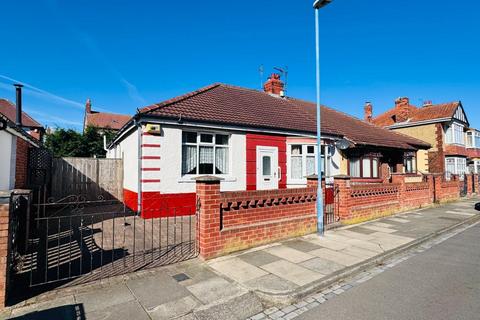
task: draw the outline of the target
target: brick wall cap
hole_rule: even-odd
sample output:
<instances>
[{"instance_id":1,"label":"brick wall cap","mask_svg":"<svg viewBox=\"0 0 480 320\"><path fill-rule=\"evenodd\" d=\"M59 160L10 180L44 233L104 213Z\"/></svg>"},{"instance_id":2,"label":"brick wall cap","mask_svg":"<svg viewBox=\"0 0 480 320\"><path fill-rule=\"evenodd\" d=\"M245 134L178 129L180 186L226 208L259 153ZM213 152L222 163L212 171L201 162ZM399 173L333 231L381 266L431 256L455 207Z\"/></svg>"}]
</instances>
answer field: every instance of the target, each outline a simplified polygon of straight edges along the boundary
<instances>
[{"instance_id":1,"label":"brick wall cap","mask_svg":"<svg viewBox=\"0 0 480 320\"><path fill-rule=\"evenodd\" d=\"M191 179L197 182L219 182L224 180L224 178L217 177L215 176L206 175L202 176L198 176Z\"/></svg>"},{"instance_id":2,"label":"brick wall cap","mask_svg":"<svg viewBox=\"0 0 480 320\"><path fill-rule=\"evenodd\" d=\"M344 180L349 180L352 178L348 175L337 175L333 177L335 178L333 179Z\"/></svg>"}]
</instances>

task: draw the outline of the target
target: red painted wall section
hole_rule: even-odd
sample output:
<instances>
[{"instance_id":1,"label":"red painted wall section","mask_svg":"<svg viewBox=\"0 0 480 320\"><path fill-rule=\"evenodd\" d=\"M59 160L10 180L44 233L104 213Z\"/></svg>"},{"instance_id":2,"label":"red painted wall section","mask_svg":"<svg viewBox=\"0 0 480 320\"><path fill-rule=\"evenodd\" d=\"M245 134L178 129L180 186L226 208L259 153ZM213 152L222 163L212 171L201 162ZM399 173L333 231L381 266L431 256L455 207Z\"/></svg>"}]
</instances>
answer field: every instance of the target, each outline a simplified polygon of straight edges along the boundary
<instances>
[{"instance_id":1,"label":"red painted wall section","mask_svg":"<svg viewBox=\"0 0 480 320\"><path fill-rule=\"evenodd\" d=\"M196 202L196 193L162 194L158 192L142 192L142 208L141 217L147 219L151 218L168 217L194 215L196 208L195 204ZM137 202L137 193L126 189L124 189L124 202L127 207L134 211L138 211Z\"/></svg>"},{"instance_id":2,"label":"red painted wall section","mask_svg":"<svg viewBox=\"0 0 480 320\"><path fill-rule=\"evenodd\" d=\"M246 160L247 158L246 168L247 178L246 176L247 190L256 190L256 147L259 146L278 147L278 160L282 176L279 182L279 189L286 189L286 179L287 175L286 164L287 160L286 151L286 137L283 136L252 134L246 134Z\"/></svg>"}]
</instances>

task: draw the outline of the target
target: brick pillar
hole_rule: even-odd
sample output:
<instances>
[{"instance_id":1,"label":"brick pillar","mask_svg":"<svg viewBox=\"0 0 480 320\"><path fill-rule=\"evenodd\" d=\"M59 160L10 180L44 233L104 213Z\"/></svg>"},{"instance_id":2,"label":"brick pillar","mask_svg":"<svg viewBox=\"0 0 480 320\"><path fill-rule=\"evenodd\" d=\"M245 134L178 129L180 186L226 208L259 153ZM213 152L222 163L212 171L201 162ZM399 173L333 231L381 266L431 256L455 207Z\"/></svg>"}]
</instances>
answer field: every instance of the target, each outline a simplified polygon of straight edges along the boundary
<instances>
[{"instance_id":1,"label":"brick pillar","mask_svg":"<svg viewBox=\"0 0 480 320\"><path fill-rule=\"evenodd\" d=\"M9 230L9 224L10 202L10 195L6 196L7 195L0 194L0 309L4 308L6 303L7 293L8 266L8 260Z\"/></svg>"},{"instance_id":2,"label":"brick pillar","mask_svg":"<svg viewBox=\"0 0 480 320\"><path fill-rule=\"evenodd\" d=\"M220 184L221 178L210 176L203 176L195 178L196 182L197 209L198 211L197 215L199 228L198 233L199 251L200 257L206 260L215 257L221 249L220 238Z\"/></svg>"},{"instance_id":3,"label":"brick pillar","mask_svg":"<svg viewBox=\"0 0 480 320\"><path fill-rule=\"evenodd\" d=\"M340 221L344 220L348 220L350 217L350 184L351 180L350 176L339 175L334 177L334 183L338 188L338 214Z\"/></svg>"},{"instance_id":4,"label":"brick pillar","mask_svg":"<svg viewBox=\"0 0 480 320\"><path fill-rule=\"evenodd\" d=\"M442 184L444 178L443 174L435 174L433 175L434 179L435 195L435 202L439 202L443 199Z\"/></svg>"},{"instance_id":5,"label":"brick pillar","mask_svg":"<svg viewBox=\"0 0 480 320\"><path fill-rule=\"evenodd\" d=\"M471 174L467 174L466 173L465 178L467 182L467 196L469 196L470 197L473 193L473 176Z\"/></svg>"},{"instance_id":6,"label":"brick pillar","mask_svg":"<svg viewBox=\"0 0 480 320\"><path fill-rule=\"evenodd\" d=\"M311 175L306 177L307 181L307 187L317 187L318 185L318 176L316 175ZM324 183L324 181L322 181L322 186Z\"/></svg>"},{"instance_id":7,"label":"brick pillar","mask_svg":"<svg viewBox=\"0 0 480 320\"><path fill-rule=\"evenodd\" d=\"M399 184L399 188L398 199L400 206L402 206L407 202L406 195L405 175L394 173L396 174L392 174L392 183Z\"/></svg>"},{"instance_id":8,"label":"brick pillar","mask_svg":"<svg viewBox=\"0 0 480 320\"><path fill-rule=\"evenodd\" d=\"M383 183L387 183L389 182L390 174L390 168L388 164L389 163L382 163L381 166L380 170L381 178L383 181Z\"/></svg>"},{"instance_id":9,"label":"brick pillar","mask_svg":"<svg viewBox=\"0 0 480 320\"><path fill-rule=\"evenodd\" d=\"M473 177L474 188L473 188L474 190L474 194L480 194L479 190L478 190L480 186L479 185L479 176L478 174L474 174Z\"/></svg>"}]
</instances>

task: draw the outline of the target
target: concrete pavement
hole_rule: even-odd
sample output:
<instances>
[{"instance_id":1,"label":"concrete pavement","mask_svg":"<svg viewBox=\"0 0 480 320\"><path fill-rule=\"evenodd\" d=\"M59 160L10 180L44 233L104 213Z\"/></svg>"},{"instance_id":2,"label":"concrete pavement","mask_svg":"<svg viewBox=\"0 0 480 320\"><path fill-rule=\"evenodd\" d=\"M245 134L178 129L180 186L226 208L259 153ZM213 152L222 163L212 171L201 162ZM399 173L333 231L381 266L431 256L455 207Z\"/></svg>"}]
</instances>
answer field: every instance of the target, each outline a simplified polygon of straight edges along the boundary
<instances>
[{"instance_id":1,"label":"concrete pavement","mask_svg":"<svg viewBox=\"0 0 480 320\"><path fill-rule=\"evenodd\" d=\"M461 319L480 319L480 313L480 223L473 227L445 241L420 255L415 256L367 281L323 303L300 315L296 319L308 320L335 319L375 320L386 319L396 320L415 319L434 319L438 320Z\"/></svg>"}]
</instances>

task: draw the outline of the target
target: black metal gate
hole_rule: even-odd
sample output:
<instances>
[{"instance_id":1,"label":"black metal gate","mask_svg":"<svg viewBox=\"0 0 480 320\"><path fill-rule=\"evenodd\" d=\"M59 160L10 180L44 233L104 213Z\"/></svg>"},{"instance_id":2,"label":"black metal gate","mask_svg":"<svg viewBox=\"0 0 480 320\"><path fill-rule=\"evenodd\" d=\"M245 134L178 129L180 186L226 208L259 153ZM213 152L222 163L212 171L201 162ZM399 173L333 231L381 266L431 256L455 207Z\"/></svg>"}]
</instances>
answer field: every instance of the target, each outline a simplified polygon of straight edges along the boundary
<instances>
[{"instance_id":1,"label":"black metal gate","mask_svg":"<svg viewBox=\"0 0 480 320\"><path fill-rule=\"evenodd\" d=\"M177 206L173 208L166 205L161 199L152 202L156 208L143 208L143 212L152 213L153 217L145 218L128 208L121 200L113 199L106 200L100 195L95 201L82 194L76 194L56 199L49 196L49 155L37 152L34 156L43 158L30 161L29 180L33 189L31 209L26 213L24 245L20 264L16 264L14 281L18 298L26 293L31 295L58 287L74 285L132 272L143 269L165 265L196 257L198 254L196 209L191 206Z\"/></svg>"},{"instance_id":2,"label":"black metal gate","mask_svg":"<svg viewBox=\"0 0 480 320\"><path fill-rule=\"evenodd\" d=\"M324 225L326 229L332 228L339 224L339 217L338 213L339 205L339 190L338 186L332 183L328 183L325 185L324 200Z\"/></svg>"}]
</instances>

